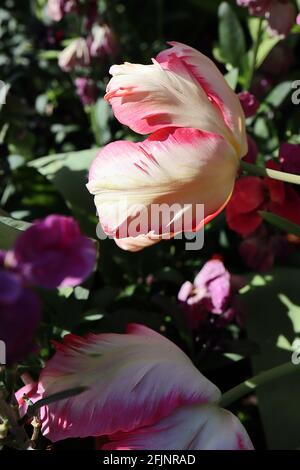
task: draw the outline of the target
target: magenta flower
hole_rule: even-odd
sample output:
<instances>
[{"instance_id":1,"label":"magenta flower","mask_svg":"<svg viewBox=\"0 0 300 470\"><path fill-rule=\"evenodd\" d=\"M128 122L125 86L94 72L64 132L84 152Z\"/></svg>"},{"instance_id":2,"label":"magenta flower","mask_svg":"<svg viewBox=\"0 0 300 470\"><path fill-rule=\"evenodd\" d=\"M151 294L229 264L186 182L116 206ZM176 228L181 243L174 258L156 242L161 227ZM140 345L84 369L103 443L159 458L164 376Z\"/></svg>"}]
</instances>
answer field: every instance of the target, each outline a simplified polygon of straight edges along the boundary
<instances>
[{"instance_id":1,"label":"magenta flower","mask_svg":"<svg viewBox=\"0 0 300 470\"><path fill-rule=\"evenodd\" d=\"M76 78L75 82L76 88L77 93L83 105L91 105L95 103L97 99L99 93L98 90L96 83L91 79L84 77L78 77L80 78Z\"/></svg>"},{"instance_id":2,"label":"magenta flower","mask_svg":"<svg viewBox=\"0 0 300 470\"><path fill-rule=\"evenodd\" d=\"M285 0L273 0L269 9L267 13L266 17L268 21L268 27L270 35L281 35L286 36L289 34L292 27L295 23L296 19L296 12L295 7L292 3Z\"/></svg>"},{"instance_id":3,"label":"magenta flower","mask_svg":"<svg viewBox=\"0 0 300 470\"><path fill-rule=\"evenodd\" d=\"M231 279L230 274L225 268L222 262L218 260L211 260L206 263L195 278L193 284L187 280L182 286L178 294L178 299L183 305L188 323L191 329L197 329L207 316L208 313L225 316L232 319L231 311L228 307L231 291Z\"/></svg>"},{"instance_id":4,"label":"magenta flower","mask_svg":"<svg viewBox=\"0 0 300 470\"><path fill-rule=\"evenodd\" d=\"M255 15L259 16L265 13L267 10L272 1L273 0L237 0L237 3L239 6L248 8L251 15Z\"/></svg>"},{"instance_id":5,"label":"magenta flower","mask_svg":"<svg viewBox=\"0 0 300 470\"><path fill-rule=\"evenodd\" d=\"M287 0L237 0L237 5L248 8L251 15L262 16L266 18L268 22L268 28L271 35L282 35L287 36L296 20L296 11L294 5Z\"/></svg>"},{"instance_id":6,"label":"magenta flower","mask_svg":"<svg viewBox=\"0 0 300 470\"><path fill-rule=\"evenodd\" d=\"M33 225L20 235L16 242L13 252L10 252L8 258L11 267L19 272L26 281L31 284L47 288L65 287L78 285L90 275L95 263L96 255L96 251L93 242L85 236L81 234L78 224L73 218L57 215L51 215L42 220L35 222Z\"/></svg>"},{"instance_id":7,"label":"magenta flower","mask_svg":"<svg viewBox=\"0 0 300 470\"><path fill-rule=\"evenodd\" d=\"M31 385L29 392L33 401L57 392L79 386L88 386L87 390L81 394L43 407L40 414L43 434L53 441L74 437L105 436L110 442L103 448L112 449L204 449L254 449L245 430L236 417L229 412L219 408L218 404L221 394L217 387L202 375L194 366L188 357L172 342L152 330L141 325L130 325L126 334L91 334L85 337L71 335L65 336L63 344L57 344L57 353L46 365L40 377L37 388L35 384ZM20 399L24 388L16 395ZM24 402L20 401L24 414Z\"/></svg>"},{"instance_id":8,"label":"magenta flower","mask_svg":"<svg viewBox=\"0 0 300 470\"><path fill-rule=\"evenodd\" d=\"M280 147L279 158L281 165L282 170L285 172L296 174L300 175L300 145L298 145L287 143L283 143Z\"/></svg>"},{"instance_id":9,"label":"magenta flower","mask_svg":"<svg viewBox=\"0 0 300 470\"><path fill-rule=\"evenodd\" d=\"M238 94L238 95L246 118L254 116L257 112L258 109L260 105L259 101L257 100L255 96L247 91L244 91Z\"/></svg>"},{"instance_id":10,"label":"magenta flower","mask_svg":"<svg viewBox=\"0 0 300 470\"><path fill-rule=\"evenodd\" d=\"M7 364L10 364L18 362L35 349L33 338L38 326L41 316L41 306L38 298L34 293L23 286L21 278L15 273L0 269L0 283L1 287L0 296L0 340L4 341L6 346Z\"/></svg>"}]
</instances>

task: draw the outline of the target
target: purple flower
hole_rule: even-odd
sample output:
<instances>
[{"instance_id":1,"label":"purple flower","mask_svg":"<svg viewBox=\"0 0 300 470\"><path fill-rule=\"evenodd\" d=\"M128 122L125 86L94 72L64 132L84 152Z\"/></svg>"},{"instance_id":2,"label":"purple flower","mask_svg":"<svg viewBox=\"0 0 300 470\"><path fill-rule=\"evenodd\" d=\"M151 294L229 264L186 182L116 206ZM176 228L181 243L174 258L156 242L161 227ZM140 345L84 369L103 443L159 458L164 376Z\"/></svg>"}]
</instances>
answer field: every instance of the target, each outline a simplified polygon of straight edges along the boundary
<instances>
[{"instance_id":1,"label":"purple flower","mask_svg":"<svg viewBox=\"0 0 300 470\"><path fill-rule=\"evenodd\" d=\"M300 145L293 144L287 143L283 143L280 147L279 158L281 165L282 171L295 174L300 175Z\"/></svg>"},{"instance_id":2,"label":"purple flower","mask_svg":"<svg viewBox=\"0 0 300 470\"><path fill-rule=\"evenodd\" d=\"M183 305L187 318L188 323L191 329L197 329L202 322L206 319L208 313L232 318L232 315L227 315L229 308L229 302L231 294L231 278L230 274L226 269L221 261L217 260L211 260L206 263L196 277L193 284L188 281L183 284L178 294L178 299Z\"/></svg>"},{"instance_id":3,"label":"purple flower","mask_svg":"<svg viewBox=\"0 0 300 470\"><path fill-rule=\"evenodd\" d=\"M84 77L80 77L75 80L76 90L77 93L81 101L84 105L91 105L95 103L99 94L97 86L95 82L91 79Z\"/></svg>"},{"instance_id":4,"label":"purple flower","mask_svg":"<svg viewBox=\"0 0 300 470\"><path fill-rule=\"evenodd\" d=\"M21 278L15 273L0 269L0 283L1 287L0 298L0 340L5 342L6 348L6 358L7 364L12 364L21 360L35 349L33 338L38 326L41 316L41 306L38 298L34 293L23 286Z\"/></svg>"},{"instance_id":5,"label":"purple flower","mask_svg":"<svg viewBox=\"0 0 300 470\"><path fill-rule=\"evenodd\" d=\"M296 13L295 6L291 3L284 0L273 0L268 11L266 15L268 22L268 30L271 35L280 35L287 36L289 33L296 20Z\"/></svg>"},{"instance_id":6,"label":"purple flower","mask_svg":"<svg viewBox=\"0 0 300 470\"><path fill-rule=\"evenodd\" d=\"M18 237L13 252L9 253L8 257L11 267L21 274L25 281L33 285L49 288L72 286L78 285L90 275L94 266L96 257L96 250L92 241L81 234L78 224L72 217L68 217L57 215L51 215L42 220L36 222Z\"/></svg>"},{"instance_id":7,"label":"purple flower","mask_svg":"<svg viewBox=\"0 0 300 470\"><path fill-rule=\"evenodd\" d=\"M272 1L273 0L237 0L237 3L239 6L248 8L251 15L255 15L259 16L264 14Z\"/></svg>"},{"instance_id":8,"label":"purple flower","mask_svg":"<svg viewBox=\"0 0 300 470\"><path fill-rule=\"evenodd\" d=\"M287 0L237 0L237 5L248 8L251 15L262 16L266 18L268 22L268 27L270 34L275 35L283 35L285 36L289 34L291 28L295 22L296 18L296 12L295 8L293 4Z\"/></svg>"},{"instance_id":9,"label":"purple flower","mask_svg":"<svg viewBox=\"0 0 300 470\"><path fill-rule=\"evenodd\" d=\"M247 91L244 91L240 93L239 92L238 96L244 112L246 117L246 118L251 117L255 115L260 105L259 101L257 100L255 96Z\"/></svg>"}]
</instances>

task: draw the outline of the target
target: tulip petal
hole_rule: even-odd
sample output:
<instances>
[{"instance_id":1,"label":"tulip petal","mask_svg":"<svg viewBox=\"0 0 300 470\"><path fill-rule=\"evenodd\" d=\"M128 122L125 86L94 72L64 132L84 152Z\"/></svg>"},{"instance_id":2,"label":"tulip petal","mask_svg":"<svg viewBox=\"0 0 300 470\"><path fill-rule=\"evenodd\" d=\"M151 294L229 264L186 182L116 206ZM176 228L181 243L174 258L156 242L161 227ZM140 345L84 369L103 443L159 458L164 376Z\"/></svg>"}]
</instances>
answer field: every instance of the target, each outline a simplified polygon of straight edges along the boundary
<instances>
[{"instance_id":1,"label":"tulip petal","mask_svg":"<svg viewBox=\"0 0 300 470\"><path fill-rule=\"evenodd\" d=\"M103 446L103 450L116 450L120 449L137 450L253 450L253 446L249 437L246 431L238 419L229 411L210 405L194 405L180 408L170 415L151 426L135 430L129 433L118 433L110 437L111 442Z\"/></svg>"},{"instance_id":2,"label":"tulip petal","mask_svg":"<svg viewBox=\"0 0 300 470\"><path fill-rule=\"evenodd\" d=\"M199 129L203 131L219 134L227 139L235 146L235 141L231 131L224 119L223 107L227 106L216 99L207 93L209 86L201 84L193 72L188 68L188 64L178 59L175 55L171 62L159 64L155 59L152 65L143 65L126 63L122 65L115 65L109 70L113 76L107 87L106 99L112 106L115 115L120 122L128 126L136 132L143 134L149 134L165 127L187 127ZM226 107L226 118L234 130L243 136L245 143L246 139L244 132L244 115L238 99L214 64L207 58L198 53L201 58L209 63L211 73L208 78L213 81L222 82L221 88L225 97L230 105L229 112ZM161 63L168 51L157 56ZM189 50L197 52L185 46ZM242 149L236 148L237 152Z\"/></svg>"},{"instance_id":3,"label":"tulip petal","mask_svg":"<svg viewBox=\"0 0 300 470\"><path fill-rule=\"evenodd\" d=\"M184 44L176 42L170 42L171 48L161 52L156 58L164 70L173 71L181 75L183 71L188 72L190 77L194 79L205 93L215 108L217 108L227 126L232 133L231 142L235 147L239 156L242 157L247 153L247 143L245 125L245 117L238 97L229 86L221 73L213 62L207 57L195 49ZM182 63L179 70L179 63Z\"/></svg>"},{"instance_id":4,"label":"tulip petal","mask_svg":"<svg viewBox=\"0 0 300 470\"><path fill-rule=\"evenodd\" d=\"M195 231L202 227L204 223L213 218L223 208L231 194L238 165L234 149L220 136L201 132L195 129L185 129L177 128L158 131L141 143L121 141L111 143L102 149L94 161L90 170L88 189L95 197L95 202L104 232L112 237L120 239L145 235L151 240L171 237L178 233ZM204 205L204 214L201 210L200 204ZM158 212L163 211L162 218Z\"/></svg>"},{"instance_id":5,"label":"tulip petal","mask_svg":"<svg viewBox=\"0 0 300 470\"><path fill-rule=\"evenodd\" d=\"M182 302L186 302L191 294L192 294L193 289L193 285L190 281L186 281L181 287L178 293L178 300Z\"/></svg>"},{"instance_id":6,"label":"tulip petal","mask_svg":"<svg viewBox=\"0 0 300 470\"><path fill-rule=\"evenodd\" d=\"M140 235L136 237L129 237L121 239L115 239L116 244L122 249L126 251L136 252L141 250L147 247L149 247L161 241L162 237L151 238L150 236L144 235Z\"/></svg>"},{"instance_id":7,"label":"tulip petal","mask_svg":"<svg viewBox=\"0 0 300 470\"><path fill-rule=\"evenodd\" d=\"M220 391L198 371L187 356L175 345L163 336L141 325L130 325L127 334L91 334L84 338L73 335L65 336L63 344L58 344L56 354L46 365L39 382L38 393L44 397L63 390L85 385L90 389L77 396L57 402L41 409L42 431L47 437L54 441L72 437L81 437L107 435L120 431L130 431L139 427L151 425L161 418L168 415L179 406L188 404L214 402L220 398Z\"/></svg>"}]
</instances>

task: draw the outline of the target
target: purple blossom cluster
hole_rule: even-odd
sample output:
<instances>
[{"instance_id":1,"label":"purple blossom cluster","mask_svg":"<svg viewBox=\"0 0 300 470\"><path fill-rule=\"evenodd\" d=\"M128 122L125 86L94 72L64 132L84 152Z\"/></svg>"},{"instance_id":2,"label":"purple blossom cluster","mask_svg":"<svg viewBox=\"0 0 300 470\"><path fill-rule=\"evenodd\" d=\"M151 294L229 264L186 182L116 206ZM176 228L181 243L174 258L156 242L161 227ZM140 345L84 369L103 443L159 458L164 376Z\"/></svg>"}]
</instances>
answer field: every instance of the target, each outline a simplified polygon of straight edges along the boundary
<instances>
[{"instance_id":1,"label":"purple blossom cluster","mask_svg":"<svg viewBox=\"0 0 300 470\"><path fill-rule=\"evenodd\" d=\"M181 303L189 326L191 330L197 330L205 321L209 314L215 315L224 323L230 322L235 316L235 311L233 299L233 278L226 269L222 261L214 259L207 262L195 278L193 282L187 281L181 286L178 295L178 299Z\"/></svg>"},{"instance_id":2,"label":"purple blossom cluster","mask_svg":"<svg viewBox=\"0 0 300 470\"><path fill-rule=\"evenodd\" d=\"M110 26L105 23L97 10L97 1L91 0L83 4L76 0L48 0L47 11L50 18L54 21L61 21L66 14L73 12L83 18L81 37L72 40L64 50L60 53L58 63L61 69L65 72L70 72L77 69L83 69L87 72L93 60L100 62L104 61L106 57L116 57L119 50L119 45L116 37ZM76 91L83 105L91 105L96 102L98 95L97 85L95 80L85 74L75 78L75 83Z\"/></svg>"},{"instance_id":3,"label":"purple blossom cluster","mask_svg":"<svg viewBox=\"0 0 300 470\"><path fill-rule=\"evenodd\" d=\"M78 285L88 277L92 271L96 257L96 250L93 242L81 233L77 222L71 217L52 215L34 223L19 236L12 250L6 252L0 251L0 339L5 342L7 351L7 363L11 364L20 361L35 348L33 339L41 318L41 304L39 298L32 288L37 287L53 289L60 287L72 287Z\"/></svg>"},{"instance_id":4,"label":"purple blossom cluster","mask_svg":"<svg viewBox=\"0 0 300 470\"><path fill-rule=\"evenodd\" d=\"M237 4L242 7L248 8L249 12L251 15L264 17L268 22L268 27L270 34L287 36L296 20L296 12L294 4L288 0L237 0Z\"/></svg>"}]
</instances>

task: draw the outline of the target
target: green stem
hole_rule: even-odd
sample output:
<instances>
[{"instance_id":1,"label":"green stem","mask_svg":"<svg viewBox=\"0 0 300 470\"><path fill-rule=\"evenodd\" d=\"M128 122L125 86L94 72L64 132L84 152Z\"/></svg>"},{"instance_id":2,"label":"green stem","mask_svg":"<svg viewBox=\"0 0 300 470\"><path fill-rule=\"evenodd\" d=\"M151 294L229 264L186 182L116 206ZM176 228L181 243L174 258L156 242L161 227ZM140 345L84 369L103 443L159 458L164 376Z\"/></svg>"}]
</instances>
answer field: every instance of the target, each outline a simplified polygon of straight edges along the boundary
<instances>
[{"instance_id":1,"label":"green stem","mask_svg":"<svg viewBox=\"0 0 300 470\"><path fill-rule=\"evenodd\" d=\"M298 175L293 174L280 171L261 167L254 164L247 163L242 161L240 167L241 165L242 170L252 175L259 176L267 176L273 179L274 179L288 183L296 184L300 185L300 176Z\"/></svg>"},{"instance_id":2,"label":"green stem","mask_svg":"<svg viewBox=\"0 0 300 470\"><path fill-rule=\"evenodd\" d=\"M256 36L254 43L253 56L247 81L246 82L246 87L245 85L246 90L249 90L251 86L255 71L256 68L257 56L260 44L262 32L263 19L262 17L259 21Z\"/></svg>"},{"instance_id":3,"label":"green stem","mask_svg":"<svg viewBox=\"0 0 300 470\"><path fill-rule=\"evenodd\" d=\"M227 407L244 396L254 391L259 387L269 383L279 378L282 378L288 375L297 371L300 372L300 364L294 365L291 361L282 365L273 368L263 372L244 382L223 394L220 404L223 407Z\"/></svg>"}]
</instances>

